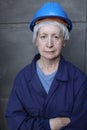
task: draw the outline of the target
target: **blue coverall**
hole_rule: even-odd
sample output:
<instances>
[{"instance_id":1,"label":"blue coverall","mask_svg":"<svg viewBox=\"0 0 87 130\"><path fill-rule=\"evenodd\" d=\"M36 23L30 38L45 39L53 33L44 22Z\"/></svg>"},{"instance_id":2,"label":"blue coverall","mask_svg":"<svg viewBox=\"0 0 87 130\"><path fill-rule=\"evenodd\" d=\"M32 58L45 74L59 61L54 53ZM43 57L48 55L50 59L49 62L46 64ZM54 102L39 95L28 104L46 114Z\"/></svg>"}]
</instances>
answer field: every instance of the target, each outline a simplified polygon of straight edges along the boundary
<instances>
[{"instance_id":1,"label":"blue coverall","mask_svg":"<svg viewBox=\"0 0 87 130\"><path fill-rule=\"evenodd\" d=\"M14 86L12 89L11 96L10 94L8 105L7 104L6 116L9 126L10 130L50 130L49 121L50 118L61 117L68 117L71 119L71 123L65 127L60 130L87 130L87 78L83 72L82 72L76 67L67 61L61 56L61 57L58 70L50 88L48 95L45 91L37 74L36 69L36 62L40 57L40 55L36 55L33 60L31 64L28 65L20 71L16 77L14 82Z\"/></svg>"}]
</instances>

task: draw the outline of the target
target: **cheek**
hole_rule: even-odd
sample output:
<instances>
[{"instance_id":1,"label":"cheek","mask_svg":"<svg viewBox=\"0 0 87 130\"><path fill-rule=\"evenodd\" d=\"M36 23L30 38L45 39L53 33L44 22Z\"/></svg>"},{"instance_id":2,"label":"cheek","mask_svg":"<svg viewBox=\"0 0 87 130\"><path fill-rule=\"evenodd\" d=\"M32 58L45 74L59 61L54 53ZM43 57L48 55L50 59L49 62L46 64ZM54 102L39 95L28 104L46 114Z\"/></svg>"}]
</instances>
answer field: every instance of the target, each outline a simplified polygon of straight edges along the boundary
<instances>
[{"instance_id":1,"label":"cheek","mask_svg":"<svg viewBox=\"0 0 87 130\"><path fill-rule=\"evenodd\" d=\"M38 48L39 52L43 50L44 46L43 48L43 43L42 45L39 41L37 42L36 43L36 47Z\"/></svg>"},{"instance_id":2,"label":"cheek","mask_svg":"<svg viewBox=\"0 0 87 130\"><path fill-rule=\"evenodd\" d=\"M56 50L60 51L59 50L61 51L63 47L63 44L58 44L60 45L55 46Z\"/></svg>"}]
</instances>

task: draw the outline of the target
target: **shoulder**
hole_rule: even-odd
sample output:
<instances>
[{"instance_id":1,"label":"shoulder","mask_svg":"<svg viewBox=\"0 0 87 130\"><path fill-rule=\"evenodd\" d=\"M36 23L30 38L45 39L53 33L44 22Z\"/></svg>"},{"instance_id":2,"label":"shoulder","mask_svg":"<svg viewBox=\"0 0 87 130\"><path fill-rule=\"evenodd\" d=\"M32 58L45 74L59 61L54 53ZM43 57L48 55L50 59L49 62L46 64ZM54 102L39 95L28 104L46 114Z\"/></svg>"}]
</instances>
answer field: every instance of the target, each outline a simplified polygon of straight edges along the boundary
<instances>
[{"instance_id":1,"label":"shoulder","mask_svg":"<svg viewBox=\"0 0 87 130\"><path fill-rule=\"evenodd\" d=\"M71 80L72 81L74 86L75 86L75 91L77 87L77 90L81 89L79 88L85 89L83 88L87 88L87 77L85 73L83 71L73 64L71 62L65 61L65 63L67 66L68 76L70 81Z\"/></svg>"},{"instance_id":2,"label":"shoulder","mask_svg":"<svg viewBox=\"0 0 87 130\"><path fill-rule=\"evenodd\" d=\"M31 66L29 63L28 65L27 65L19 71L16 75L14 79L14 84L22 83L22 82L26 81L27 82L30 76L30 72L31 68L30 70Z\"/></svg>"},{"instance_id":3,"label":"shoulder","mask_svg":"<svg viewBox=\"0 0 87 130\"><path fill-rule=\"evenodd\" d=\"M39 56L40 55L35 55L33 59L30 64L26 65L24 68L20 70L16 76L16 79L21 78L21 79L24 78L27 80L30 80L33 75L35 74L36 70L36 61L38 60Z\"/></svg>"},{"instance_id":4,"label":"shoulder","mask_svg":"<svg viewBox=\"0 0 87 130\"><path fill-rule=\"evenodd\" d=\"M22 80L22 81L26 80L26 82L30 80L35 70L35 63L34 59L30 62L32 63L30 63L25 66L19 71L15 77L14 81Z\"/></svg>"},{"instance_id":5,"label":"shoulder","mask_svg":"<svg viewBox=\"0 0 87 130\"><path fill-rule=\"evenodd\" d=\"M86 77L86 75L80 68L68 61L66 61L67 67L69 69L69 73L74 74L73 75L74 77L78 77L76 76L81 77L87 78ZM70 72L70 70L71 70L71 71ZM73 73L71 73L71 72L72 72Z\"/></svg>"},{"instance_id":6,"label":"shoulder","mask_svg":"<svg viewBox=\"0 0 87 130\"><path fill-rule=\"evenodd\" d=\"M78 93L80 89L82 91L83 90L87 90L87 77L85 73L80 69L76 66L70 62L65 60L64 63L65 61L64 65L65 64L67 71L67 76L68 74L67 78L68 76L68 81L71 82L72 82L75 92L76 93Z\"/></svg>"},{"instance_id":7,"label":"shoulder","mask_svg":"<svg viewBox=\"0 0 87 130\"><path fill-rule=\"evenodd\" d=\"M86 75L80 68L68 61L63 58L63 63L62 61L63 65L64 69L65 68L67 74L70 79L74 79L75 80L76 79L83 80L87 79L87 76Z\"/></svg>"}]
</instances>

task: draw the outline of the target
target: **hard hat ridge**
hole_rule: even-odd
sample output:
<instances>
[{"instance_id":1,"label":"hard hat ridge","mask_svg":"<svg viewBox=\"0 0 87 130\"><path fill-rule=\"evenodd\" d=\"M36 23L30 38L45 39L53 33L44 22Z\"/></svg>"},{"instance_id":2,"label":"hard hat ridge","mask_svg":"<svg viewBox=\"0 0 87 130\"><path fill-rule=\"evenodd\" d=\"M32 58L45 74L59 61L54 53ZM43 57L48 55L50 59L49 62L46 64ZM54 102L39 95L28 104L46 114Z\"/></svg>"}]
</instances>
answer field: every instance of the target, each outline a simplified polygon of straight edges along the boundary
<instances>
[{"instance_id":1,"label":"hard hat ridge","mask_svg":"<svg viewBox=\"0 0 87 130\"><path fill-rule=\"evenodd\" d=\"M40 20L47 18L57 18L62 20L66 22L68 25L67 27L70 32L72 28L72 23L70 19L69 19L67 14L63 9L59 3L55 2L47 2L38 10L37 11L34 16L33 19L30 24L30 28L33 32L33 29L37 21Z\"/></svg>"}]
</instances>

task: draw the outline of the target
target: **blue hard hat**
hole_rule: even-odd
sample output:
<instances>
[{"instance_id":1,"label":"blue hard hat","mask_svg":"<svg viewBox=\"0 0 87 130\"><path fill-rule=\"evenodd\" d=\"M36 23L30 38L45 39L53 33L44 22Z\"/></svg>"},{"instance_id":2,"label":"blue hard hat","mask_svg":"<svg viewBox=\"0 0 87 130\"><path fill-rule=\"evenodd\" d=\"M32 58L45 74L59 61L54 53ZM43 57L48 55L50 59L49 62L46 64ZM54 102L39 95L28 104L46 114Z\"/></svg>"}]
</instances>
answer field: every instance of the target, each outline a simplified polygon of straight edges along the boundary
<instances>
[{"instance_id":1,"label":"blue hard hat","mask_svg":"<svg viewBox=\"0 0 87 130\"><path fill-rule=\"evenodd\" d=\"M35 14L32 21L30 23L30 28L32 32L36 22L37 21L41 19L53 17L52 18L54 17L55 19L55 17L61 19L65 21L68 25L67 27L70 32L72 28L72 23L67 14L63 9L60 4L59 4L56 2L46 2Z\"/></svg>"}]
</instances>

